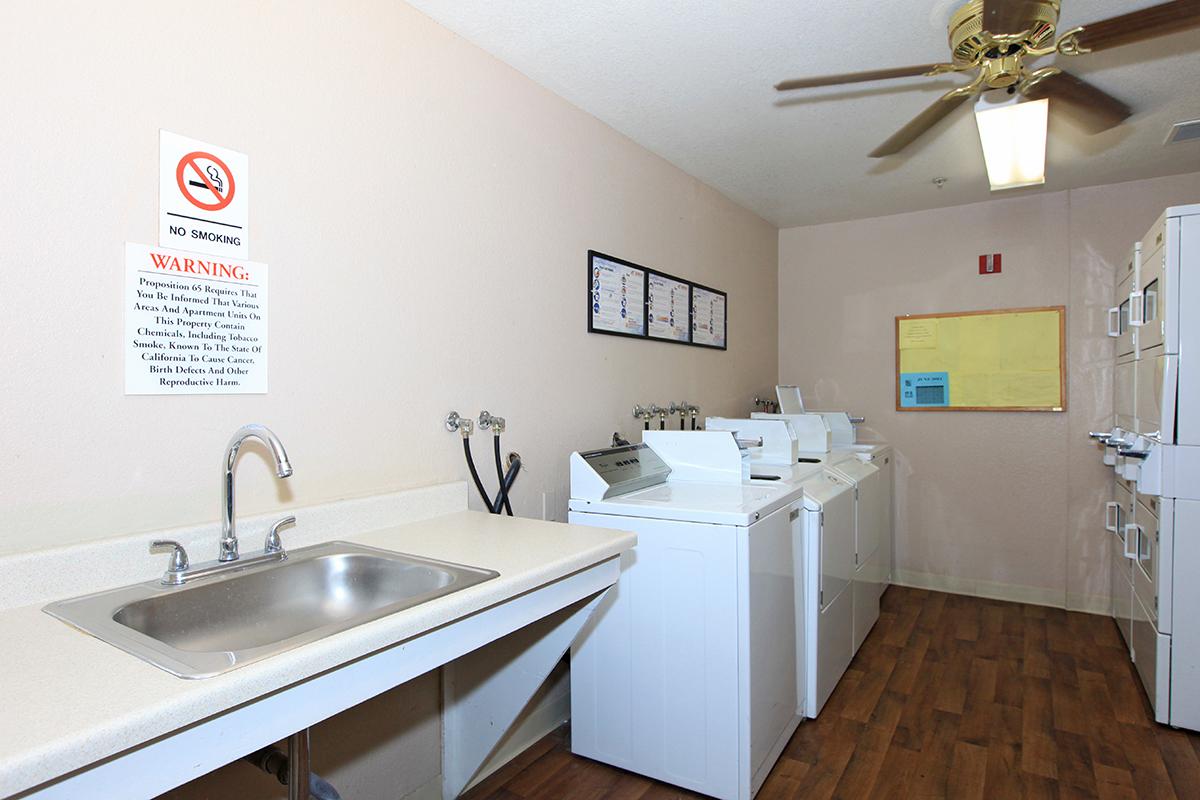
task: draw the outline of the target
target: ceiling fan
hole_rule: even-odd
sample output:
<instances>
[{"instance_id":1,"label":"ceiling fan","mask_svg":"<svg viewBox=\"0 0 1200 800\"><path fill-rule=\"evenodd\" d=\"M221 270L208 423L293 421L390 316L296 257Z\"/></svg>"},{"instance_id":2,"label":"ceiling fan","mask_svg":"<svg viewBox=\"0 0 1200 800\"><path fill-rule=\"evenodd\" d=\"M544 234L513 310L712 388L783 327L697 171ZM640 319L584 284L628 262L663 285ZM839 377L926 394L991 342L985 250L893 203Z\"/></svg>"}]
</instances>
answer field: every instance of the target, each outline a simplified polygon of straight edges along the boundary
<instances>
[{"instance_id":1,"label":"ceiling fan","mask_svg":"<svg viewBox=\"0 0 1200 800\"><path fill-rule=\"evenodd\" d=\"M782 81L774 87L779 91L924 75L931 76L957 72L976 73L969 83L948 92L869 154L875 159L899 153L971 97L992 89L1002 89L1030 100L1053 99L1093 133L1113 128L1131 115L1133 110L1125 103L1057 66L1032 69L1024 62L1046 55L1076 56L1142 41L1200 26L1200 0L1176 0L1074 28L1058 35L1057 28L1061 0L970 0L953 14L948 27L951 58L948 62Z\"/></svg>"}]
</instances>

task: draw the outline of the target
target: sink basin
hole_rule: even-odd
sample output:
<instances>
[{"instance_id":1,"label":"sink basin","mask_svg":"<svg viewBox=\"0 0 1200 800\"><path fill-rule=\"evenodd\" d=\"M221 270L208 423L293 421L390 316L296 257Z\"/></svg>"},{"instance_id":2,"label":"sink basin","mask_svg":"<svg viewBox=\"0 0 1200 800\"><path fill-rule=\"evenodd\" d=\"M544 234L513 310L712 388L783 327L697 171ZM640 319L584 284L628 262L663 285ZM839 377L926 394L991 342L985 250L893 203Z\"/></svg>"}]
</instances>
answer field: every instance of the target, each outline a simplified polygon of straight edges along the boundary
<instances>
[{"instance_id":1,"label":"sink basin","mask_svg":"<svg viewBox=\"0 0 1200 800\"><path fill-rule=\"evenodd\" d=\"M162 669L184 678L209 677L495 578L498 572L343 542L332 542L291 551L285 561L254 565L194 580L181 586L166 586L154 581L49 604L44 611Z\"/></svg>"}]
</instances>

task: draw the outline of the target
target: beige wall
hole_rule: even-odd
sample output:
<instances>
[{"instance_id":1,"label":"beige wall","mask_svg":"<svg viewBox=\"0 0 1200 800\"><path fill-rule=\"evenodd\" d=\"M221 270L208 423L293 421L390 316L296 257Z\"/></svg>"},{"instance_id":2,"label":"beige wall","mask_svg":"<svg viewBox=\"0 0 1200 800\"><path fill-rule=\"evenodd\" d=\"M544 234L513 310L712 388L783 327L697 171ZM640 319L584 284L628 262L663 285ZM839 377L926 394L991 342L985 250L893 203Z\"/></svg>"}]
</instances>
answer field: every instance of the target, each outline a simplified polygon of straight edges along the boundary
<instances>
[{"instance_id":1,"label":"beige wall","mask_svg":"<svg viewBox=\"0 0 1200 800\"><path fill-rule=\"evenodd\" d=\"M731 414L775 380L777 235L775 228L399 2L213 2L196 5L142 1L119 5L55 2L10 5L0 32L4 124L0 126L0 174L8 191L0 234L0 303L5 341L0 353L0 554L214 520L218 516L221 450L237 426L255 420L272 426L289 449L296 477L277 483L260 453L243 457L239 470L239 511L252 513L465 478L459 440L441 429L445 412L490 410L509 419L505 444L526 460L513 498L519 514L565 519L568 452L605 444L615 429L633 435L633 403L690 399L709 413ZM269 393L261 396L126 397L123 393L123 243L157 241L158 128L245 151L251 159L250 257L271 264ZM349 797L398 797L438 787L440 727L435 673L316 727L313 762ZM730 350L725 353L586 334L584 257L591 247L729 290ZM233 764L176 792L179 797L272 797L280 790L246 764ZM474 440L487 465L490 435Z\"/></svg>"},{"instance_id":2,"label":"beige wall","mask_svg":"<svg viewBox=\"0 0 1200 800\"><path fill-rule=\"evenodd\" d=\"M780 232L779 314L781 382L800 384L817 407L846 408L866 416L869 425L897 446L897 568L903 582L1078 608L1104 609L1108 586L1101 518L1109 477L1085 437L1088 430L1108 427L1111 411L1111 344L1103 332L1116 263L1167 205L1200 200L1200 173L1065 192L1021 195L967 206L786 230ZM895 315L1057 304L1068 306L1068 411L1064 413L899 413L894 410L894 319ZM1002 252L1003 273L983 278L976 272L979 254Z\"/></svg>"},{"instance_id":3,"label":"beige wall","mask_svg":"<svg viewBox=\"0 0 1200 800\"><path fill-rule=\"evenodd\" d=\"M568 452L605 444L615 429L631 433L633 403L690 399L709 413L732 413L775 380L777 235L773 227L400 2L215 2L196 5L142 1L119 5L55 2L12 5L5 14L0 53L5 123L0 129L0 171L8 191L0 237L0 302L6 336L0 359L4 415L0 442L0 554L217 518L222 448L237 425L256 420L272 426L290 450L296 477L278 485L259 456L242 459L239 508L252 512L465 478L459 442L440 427L445 412L490 410L509 418L506 448L520 451L528 467L517 483L516 508L526 515L564 515ZM159 127L248 152L252 177L250 257L270 263L270 393L262 396L125 397L122 380L123 242L156 242ZM585 252L596 248L729 290L730 348L724 353L585 333ZM491 438L476 437L486 461Z\"/></svg>"}]
</instances>

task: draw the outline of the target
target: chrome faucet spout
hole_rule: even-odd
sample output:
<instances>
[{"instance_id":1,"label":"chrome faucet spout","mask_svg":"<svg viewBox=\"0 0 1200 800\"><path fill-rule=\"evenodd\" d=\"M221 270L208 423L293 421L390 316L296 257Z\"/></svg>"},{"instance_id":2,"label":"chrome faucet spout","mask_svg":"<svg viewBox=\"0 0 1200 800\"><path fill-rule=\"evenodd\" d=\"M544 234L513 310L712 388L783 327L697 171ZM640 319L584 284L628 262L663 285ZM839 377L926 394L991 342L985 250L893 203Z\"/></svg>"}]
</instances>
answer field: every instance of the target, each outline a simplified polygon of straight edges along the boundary
<instances>
[{"instance_id":1,"label":"chrome faucet spout","mask_svg":"<svg viewBox=\"0 0 1200 800\"><path fill-rule=\"evenodd\" d=\"M241 445L249 438L255 438L264 443L271 451L275 464L277 476L282 479L293 475L293 470L283 444L271 430L260 424L250 424L242 427L235 432L227 447L223 464L224 470L222 516L222 532L218 560L224 562L234 561L239 558L238 541L236 535L234 517L235 509L234 474L235 466Z\"/></svg>"}]
</instances>

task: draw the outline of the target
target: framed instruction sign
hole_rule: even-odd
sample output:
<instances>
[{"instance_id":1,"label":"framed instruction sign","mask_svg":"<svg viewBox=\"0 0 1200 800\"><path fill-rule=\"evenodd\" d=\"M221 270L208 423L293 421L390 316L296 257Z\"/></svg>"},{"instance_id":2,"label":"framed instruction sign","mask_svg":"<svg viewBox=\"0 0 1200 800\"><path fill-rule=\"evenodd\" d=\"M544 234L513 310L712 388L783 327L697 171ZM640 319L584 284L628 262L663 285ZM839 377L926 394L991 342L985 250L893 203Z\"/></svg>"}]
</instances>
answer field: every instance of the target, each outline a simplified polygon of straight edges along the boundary
<instances>
[{"instance_id":1,"label":"framed instruction sign","mask_svg":"<svg viewBox=\"0 0 1200 800\"><path fill-rule=\"evenodd\" d=\"M691 340L690 312L691 300L691 284L655 270L647 270L647 312L648 338L686 344Z\"/></svg>"},{"instance_id":2,"label":"framed instruction sign","mask_svg":"<svg viewBox=\"0 0 1200 800\"><path fill-rule=\"evenodd\" d=\"M691 316L692 344L719 349L727 349L727 297L726 293L696 284L692 284L691 293Z\"/></svg>"},{"instance_id":3,"label":"framed instruction sign","mask_svg":"<svg viewBox=\"0 0 1200 800\"><path fill-rule=\"evenodd\" d=\"M646 338L646 286L647 270L639 265L597 252L588 250L588 332Z\"/></svg>"}]
</instances>

